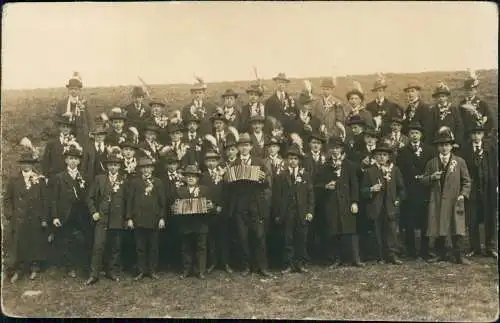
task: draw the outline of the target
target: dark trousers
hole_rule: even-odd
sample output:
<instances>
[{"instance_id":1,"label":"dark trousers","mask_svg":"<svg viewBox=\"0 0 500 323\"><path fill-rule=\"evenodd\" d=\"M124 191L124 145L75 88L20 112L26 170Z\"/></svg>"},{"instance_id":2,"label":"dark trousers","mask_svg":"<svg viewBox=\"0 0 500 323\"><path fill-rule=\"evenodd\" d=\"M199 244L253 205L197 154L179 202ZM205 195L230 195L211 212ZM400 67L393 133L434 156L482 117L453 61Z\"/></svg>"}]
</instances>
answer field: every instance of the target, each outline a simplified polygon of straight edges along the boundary
<instances>
[{"instance_id":1,"label":"dark trousers","mask_svg":"<svg viewBox=\"0 0 500 323\"><path fill-rule=\"evenodd\" d=\"M14 271L17 272L24 272L30 270L28 271L35 272L39 272L40 270L40 265L38 261L18 261L20 262L15 263L13 267Z\"/></svg>"},{"instance_id":2,"label":"dark trousers","mask_svg":"<svg viewBox=\"0 0 500 323\"><path fill-rule=\"evenodd\" d=\"M285 266L301 266L305 264L307 260L307 243L308 223L300 216L295 212L291 212L284 221L284 249L283 260Z\"/></svg>"},{"instance_id":3,"label":"dark trousers","mask_svg":"<svg viewBox=\"0 0 500 323\"><path fill-rule=\"evenodd\" d=\"M135 272L137 269L137 258L135 238L135 231L127 229L122 231L121 238L121 246L120 250L121 254L122 265L125 270L129 272Z\"/></svg>"},{"instance_id":4,"label":"dark trousers","mask_svg":"<svg viewBox=\"0 0 500 323\"><path fill-rule=\"evenodd\" d=\"M414 205L405 205L401 216L402 228L404 229L399 231L405 233L403 238L407 255L411 257L416 257L417 253L416 244L416 239L415 230L419 228L421 233L420 238L420 255L425 258L429 256L429 237L426 236L427 228L427 204L418 205L412 204Z\"/></svg>"},{"instance_id":5,"label":"dark trousers","mask_svg":"<svg viewBox=\"0 0 500 323\"><path fill-rule=\"evenodd\" d=\"M268 265L273 268L281 266L283 250L284 248L284 232L282 225L273 221L269 221L268 229L266 235L266 243L267 249ZM271 219L275 219L274 214L271 214Z\"/></svg>"},{"instance_id":6,"label":"dark trousers","mask_svg":"<svg viewBox=\"0 0 500 323\"><path fill-rule=\"evenodd\" d=\"M327 235L325 235L324 224L324 215L322 211L322 207L317 204L316 205L314 213L314 217L311 223L308 228L307 246L308 254L312 260L317 261L321 261L323 256L325 256L326 250L325 248L327 239Z\"/></svg>"},{"instance_id":7,"label":"dark trousers","mask_svg":"<svg viewBox=\"0 0 500 323\"><path fill-rule=\"evenodd\" d=\"M157 269L158 255L158 232L156 229L136 228L135 231L136 248L138 263L138 269L140 273L147 274L155 273Z\"/></svg>"},{"instance_id":8,"label":"dark trousers","mask_svg":"<svg viewBox=\"0 0 500 323\"><path fill-rule=\"evenodd\" d=\"M337 234L333 235L330 235L327 240L328 250L328 254L327 256L330 263L333 263L337 261L344 263L347 262L356 263L360 262L359 247L359 240L357 234Z\"/></svg>"},{"instance_id":9,"label":"dark trousers","mask_svg":"<svg viewBox=\"0 0 500 323\"><path fill-rule=\"evenodd\" d=\"M463 237L458 235L453 235L451 240L452 246L452 254L455 259L457 259L463 256ZM444 259L447 258L448 254L448 248L446 244L446 236L440 236L435 239L435 244L434 246L440 258Z\"/></svg>"},{"instance_id":10,"label":"dark trousers","mask_svg":"<svg viewBox=\"0 0 500 323\"><path fill-rule=\"evenodd\" d=\"M378 260L391 259L395 256L397 249L397 221L394 219L389 219L387 214L384 212L382 212L377 219L374 220L374 225L376 240L378 256Z\"/></svg>"},{"instance_id":11,"label":"dark trousers","mask_svg":"<svg viewBox=\"0 0 500 323\"><path fill-rule=\"evenodd\" d=\"M165 230L162 230L159 234L159 239L160 249L159 253L160 261L160 266L165 267L169 267L173 269L179 269L181 266L181 236L179 232L179 222L177 217L171 216L173 217L169 217Z\"/></svg>"},{"instance_id":12,"label":"dark trousers","mask_svg":"<svg viewBox=\"0 0 500 323\"><path fill-rule=\"evenodd\" d=\"M468 206L467 204L469 223L469 234L470 248L477 252L481 252L480 231L480 224L484 223L485 245L487 251L496 251L498 229L497 226L497 214L491 210L495 208L485 202L477 200L478 201L469 201Z\"/></svg>"},{"instance_id":13,"label":"dark trousers","mask_svg":"<svg viewBox=\"0 0 500 323\"><path fill-rule=\"evenodd\" d=\"M100 225L97 223L94 229L94 240L91 263L91 277L99 277L100 272L103 267L108 274L119 269L119 263L118 261L120 253L120 238L121 230L117 229L107 229L104 225Z\"/></svg>"},{"instance_id":14,"label":"dark trousers","mask_svg":"<svg viewBox=\"0 0 500 323\"><path fill-rule=\"evenodd\" d=\"M208 242L208 254L210 265L215 266L220 265L224 266L228 264L229 247L228 230L228 219L221 215L214 215L209 227Z\"/></svg>"},{"instance_id":15,"label":"dark trousers","mask_svg":"<svg viewBox=\"0 0 500 323\"><path fill-rule=\"evenodd\" d=\"M259 215L257 205L251 203L246 209L240 208L240 210L235 213L235 219L239 237L241 251L242 264L245 268L249 268L250 262L250 242L252 245L255 257L255 264L258 270L266 270L267 268L265 225L264 220Z\"/></svg>"},{"instance_id":16,"label":"dark trousers","mask_svg":"<svg viewBox=\"0 0 500 323\"><path fill-rule=\"evenodd\" d=\"M207 233L192 232L182 234L181 243L181 251L183 267L184 271L191 271L193 264L193 256L197 257L196 258L196 269L195 269L198 274L204 273L206 268L207 252Z\"/></svg>"}]
</instances>

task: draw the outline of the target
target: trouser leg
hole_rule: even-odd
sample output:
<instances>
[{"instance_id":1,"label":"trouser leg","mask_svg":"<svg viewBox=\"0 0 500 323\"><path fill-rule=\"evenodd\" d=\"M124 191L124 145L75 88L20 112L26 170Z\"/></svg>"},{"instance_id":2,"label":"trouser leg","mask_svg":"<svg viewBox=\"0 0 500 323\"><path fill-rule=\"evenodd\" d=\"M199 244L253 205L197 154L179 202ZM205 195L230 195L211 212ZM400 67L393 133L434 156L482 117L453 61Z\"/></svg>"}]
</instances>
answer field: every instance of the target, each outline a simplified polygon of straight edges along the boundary
<instances>
[{"instance_id":1,"label":"trouser leg","mask_svg":"<svg viewBox=\"0 0 500 323\"><path fill-rule=\"evenodd\" d=\"M192 234L190 233L184 233L186 234L182 234L181 241L181 250L182 260L183 270L186 271L191 271L192 267Z\"/></svg>"},{"instance_id":2,"label":"trouser leg","mask_svg":"<svg viewBox=\"0 0 500 323\"><path fill-rule=\"evenodd\" d=\"M485 214L484 229L485 227L485 240L486 250L489 251L496 251L497 249L498 230L497 215L494 211L490 211L489 212Z\"/></svg>"},{"instance_id":3,"label":"trouser leg","mask_svg":"<svg viewBox=\"0 0 500 323\"><path fill-rule=\"evenodd\" d=\"M206 268L207 252L207 234L205 233L197 233L196 236L196 248L197 268L198 274L202 274L204 273Z\"/></svg>"},{"instance_id":4,"label":"trouser leg","mask_svg":"<svg viewBox=\"0 0 500 323\"><path fill-rule=\"evenodd\" d=\"M357 263L361 262L359 252L359 239L357 234L347 234L342 236L344 242L343 245L347 246L350 258L349 260L353 263Z\"/></svg>"},{"instance_id":5,"label":"trouser leg","mask_svg":"<svg viewBox=\"0 0 500 323\"><path fill-rule=\"evenodd\" d=\"M480 201L476 201L475 203L468 203L469 207L469 223L470 221L469 230L469 237L470 249L477 252L481 252L480 233L480 216L484 209L479 205Z\"/></svg>"},{"instance_id":6,"label":"trouser leg","mask_svg":"<svg viewBox=\"0 0 500 323\"><path fill-rule=\"evenodd\" d=\"M250 252L249 248L248 229L247 224L245 220L246 214L238 213L235 218L238 234L238 239L240 243L241 260L244 268L249 268L250 262Z\"/></svg>"},{"instance_id":7,"label":"trouser leg","mask_svg":"<svg viewBox=\"0 0 500 323\"><path fill-rule=\"evenodd\" d=\"M384 246L387 252L387 255L389 259L391 259L395 257L397 249L397 224L396 220L388 219L387 218L384 224Z\"/></svg>"},{"instance_id":8,"label":"trouser leg","mask_svg":"<svg viewBox=\"0 0 500 323\"><path fill-rule=\"evenodd\" d=\"M107 237L109 249L109 256L108 267L107 269L108 273L115 272L119 271L120 245L121 247L121 230L108 230L108 239Z\"/></svg>"},{"instance_id":9,"label":"trouser leg","mask_svg":"<svg viewBox=\"0 0 500 323\"><path fill-rule=\"evenodd\" d=\"M452 245L453 255L456 260L458 260L462 258L463 256L463 237L459 235L453 235L452 238Z\"/></svg>"},{"instance_id":10,"label":"trouser leg","mask_svg":"<svg viewBox=\"0 0 500 323\"><path fill-rule=\"evenodd\" d=\"M96 224L94 230L94 243L93 243L90 273L90 276L98 278L100 273L103 266L105 252L107 240L107 234L106 227L102 226L103 225Z\"/></svg>"},{"instance_id":11,"label":"trouser leg","mask_svg":"<svg viewBox=\"0 0 500 323\"><path fill-rule=\"evenodd\" d=\"M262 221L256 221L253 226L252 231L254 239L254 251L256 262L258 269L263 270L267 270L266 242L265 231L265 227Z\"/></svg>"},{"instance_id":12,"label":"trouser leg","mask_svg":"<svg viewBox=\"0 0 500 323\"><path fill-rule=\"evenodd\" d=\"M208 254L209 262L211 266L215 266L219 263L217 257L219 245L217 242L219 233L218 230L218 222L217 224L218 219L212 219L212 223L210 223L209 231L207 239L208 249Z\"/></svg>"},{"instance_id":13,"label":"trouser leg","mask_svg":"<svg viewBox=\"0 0 500 323\"><path fill-rule=\"evenodd\" d=\"M294 242L294 262L298 265L305 265L308 259L307 250L307 245L308 225L301 220L299 220L295 227Z\"/></svg>"},{"instance_id":14,"label":"trouser leg","mask_svg":"<svg viewBox=\"0 0 500 323\"><path fill-rule=\"evenodd\" d=\"M135 240L137 259L138 269L140 273L146 274L147 272L147 234L146 229L141 228L137 228L133 231L135 231Z\"/></svg>"},{"instance_id":15,"label":"trouser leg","mask_svg":"<svg viewBox=\"0 0 500 323\"><path fill-rule=\"evenodd\" d=\"M383 240L384 242L383 235L383 219L379 218L374 220L374 228L376 240L377 257L379 261L384 259L384 253Z\"/></svg>"},{"instance_id":16,"label":"trouser leg","mask_svg":"<svg viewBox=\"0 0 500 323\"><path fill-rule=\"evenodd\" d=\"M294 223L293 218L287 216L283 223L283 231L284 229L283 235L284 239L283 244L284 245L282 257L283 257L283 264L285 267L292 266L294 255L294 246L293 242L294 234ZM292 216L294 215L289 215Z\"/></svg>"},{"instance_id":17,"label":"trouser leg","mask_svg":"<svg viewBox=\"0 0 500 323\"><path fill-rule=\"evenodd\" d=\"M148 262L148 274L156 273L158 265L159 245L159 234L158 230L154 229L149 229L151 230L148 230L149 253Z\"/></svg>"},{"instance_id":18,"label":"trouser leg","mask_svg":"<svg viewBox=\"0 0 500 323\"><path fill-rule=\"evenodd\" d=\"M435 248L440 258L445 259L447 255L446 238L445 236L437 236L435 240Z\"/></svg>"}]
</instances>

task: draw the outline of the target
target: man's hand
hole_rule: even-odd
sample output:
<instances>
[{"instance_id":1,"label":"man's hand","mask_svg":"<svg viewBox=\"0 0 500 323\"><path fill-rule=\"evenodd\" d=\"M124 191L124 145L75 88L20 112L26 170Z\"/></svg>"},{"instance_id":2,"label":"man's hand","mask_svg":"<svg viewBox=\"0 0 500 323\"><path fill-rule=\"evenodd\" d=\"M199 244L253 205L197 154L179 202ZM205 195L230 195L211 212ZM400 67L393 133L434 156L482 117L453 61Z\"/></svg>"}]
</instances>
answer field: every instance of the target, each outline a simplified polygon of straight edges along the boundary
<instances>
[{"instance_id":1,"label":"man's hand","mask_svg":"<svg viewBox=\"0 0 500 323\"><path fill-rule=\"evenodd\" d=\"M305 124L304 126L304 130L309 131L307 132L312 132L312 126L308 124Z\"/></svg>"},{"instance_id":2,"label":"man's hand","mask_svg":"<svg viewBox=\"0 0 500 323\"><path fill-rule=\"evenodd\" d=\"M164 229L165 227L165 223L164 219L160 219L159 222L158 226L160 230Z\"/></svg>"},{"instance_id":3,"label":"man's hand","mask_svg":"<svg viewBox=\"0 0 500 323\"><path fill-rule=\"evenodd\" d=\"M352 203L350 210L352 214L357 214L359 210L358 208L358 204L356 203Z\"/></svg>"},{"instance_id":4,"label":"man's hand","mask_svg":"<svg viewBox=\"0 0 500 323\"><path fill-rule=\"evenodd\" d=\"M101 217L100 216L99 212L94 212L96 213L93 213L92 217L94 221L99 221Z\"/></svg>"},{"instance_id":5,"label":"man's hand","mask_svg":"<svg viewBox=\"0 0 500 323\"><path fill-rule=\"evenodd\" d=\"M43 221L42 220L41 225L43 228L47 227L47 222L45 221Z\"/></svg>"},{"instance_id":6,"label":"man's hand","mask_svg":"<svg viewBox=\"0 0 500 323\"><path fill-rule=\"evenodd\" d=\"M382 185L381 183L378 183L376 184L371 187L370 186L370 191L373 192L377 192L381 191Z\"/></svg>"},{"instance_id":7,"label":"man's hand","mask_svg":"<svg viewBox=\"0 0 500 323\"><path fill-rule=\"evenodd\" d=\"M398 199L394 201L394 205L397 207L399 207L400 203L399 199Z\"/></svg>"},{"instance_id":8,"label":"man's hand","mask_svg":"<svg viewBox=\"0 0 500 323\"><path fill-rule=\"evenodd\" d=\"M223 212L222 211L222 207L218 206L216 208L216 212L219 213Z\"/></svg>"},{"instance_id":9,"label":"man's hand","mask_svg":"<svg viewBox=\"0 0 500 323\"><path fill-rule=\"evenodd\" d=\"M441 171L438 171L434 172L434 173L430 175L430 178L433 180L440 180L441 178L441 176L443 172Z\"/></svg>"},{"instance_id":10,"label":"man's hand","mask_svg":"<svg viewBox=\"0 0 500 323\"><path fill-rule=\"evenodd\" d=\"M459 195L457 199L457 201L460 201L464 200L464 196L463 195Z\"/></svg>"},{"instance_id":11,"label":"man's hand","mask_svg":"<svg viewBox=\"0 0 500 323\"><path fill-rule=\"evenodd\" d=\"M61 227L62 225L59 219L58 218L54 218L53 221L53 225L57 228Z\"/></svg>"},{"instance_id":12,"label":"man's hand","mask_svg":"<svg viewBox=\"0 0 500 323\"><path fill-rule=\"evenodd\" d=\"M332 190L334 190L336 187L336 182L334 181L332 181L330 182L325 185L325 189Z\"/></svg>"},{"instance_id":13,"label":"man's hand","mask_svg":"<svg viewBox=\"0 0 500 323\"><path fill-rule=\"evenodd\" d=\"M127 222L127 227L131 229L134 229L134 224L132 219L129 219Z\"/></svg>"},{"instance_id":14,"label":"man's hand","mask_svg":"<svg viewBox=\"0 0 500 323\"><path fill-rule=\"evenodd\" d=\"M313 215L311 213L307 213L305 216L305 220L309 222L311 222L313 218Z\"/></svg>"}]
</instances>

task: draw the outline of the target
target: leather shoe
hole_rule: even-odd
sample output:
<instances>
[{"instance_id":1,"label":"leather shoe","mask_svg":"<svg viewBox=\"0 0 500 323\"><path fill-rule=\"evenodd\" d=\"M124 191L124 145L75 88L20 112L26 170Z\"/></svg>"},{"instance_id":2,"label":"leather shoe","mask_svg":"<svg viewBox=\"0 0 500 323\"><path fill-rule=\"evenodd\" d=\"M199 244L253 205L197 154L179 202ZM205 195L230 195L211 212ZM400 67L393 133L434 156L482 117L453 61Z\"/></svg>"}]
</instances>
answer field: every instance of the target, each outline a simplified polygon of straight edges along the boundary
<instances>
[{"instance_id":1,"label":"leather shoe","mask_svg":"<svg viewBox=\"0 0 500 323\"><path fill-rule=\"evenodd\" d=\"M203 273L199 273L198 276L199 279L201 280L205 280L205 275Z\"/></svg>"},{"instance_id":2,"label":"leather shoe","mask_svg":"<svg viewBox=\"0 0 500 323\"><path fill-rule=\"evenodd\" d=\"M93 277L93 276L89 278L85 283L86 286L92 285L98 282L99 279L95 277Z\"/></svg>"},{"instance_id":3,"label":"leather shoe","mask_svg":"<svg viewBox=\"0 0 500 323\"><path fill-rule=\"evenodd\" d=\"M216 266L215 265L211 265L207 270L207 274L209 274L214 271L214 270Z\"/></svg>"},{"instance_id":4,"label":"leather shoe","mask_svg":"<svg viewBox=\"0 0 500 323\"><path fill-rule=\"evenodd\" d=\"M267 278L271 278L272 276L272 274L266 270L262 269L259 272L260 275Z\"/></svg>"},{"instance_id":5,"label":"leather shoe","mask_svg":"<svg viewBox=\"0 0 500 323\"><path fill-rule=\"evenodd\" d=\"M470 252L466 254L466 257L470 257L479 256L481 255L481 251L479 250L471 250Z\"/></svg>"},{"instance_id":6,"label":"leather shoe","mask_svg":"<svg viewBox=\"0 0 500 323\"><path fill-rule=\"evenodd\" d=\"M472 264L470 263L472 262L467 259L461 256L455 259L457 264L468 265Z\"/></svg>"},{"instance_id":7,"label":"leather shoe","mask_svg":"<svg viewBox=\"0 0 500 323\"><path fill-rule=\"evenodd\" d=\"M379 260L378 259L377 264L381 264L381 265L385 264L385 261L383 260Z\"/></svg>"},{"instance_id":8,"label":"leather shoe","mask_svg":"<svg viewBox=\"0 0 500 323\"><path fill-rule=\"evenodd\" d=\"M144 275L143 273L139 273L138 275L134 277L134 281L139 281L143 279L144 279Z\"/></svg>"},{"instance_id":9,"label":"leather shoe","mask_svg":"<svg viewBox=\"0 0 500 323\"><path fill-rule=\"evenodd\" d=\"M286 267L285 269L281 270L281 274L283 274L283 275L291 273L292 269L290 266Z\"/></svg>"},{"instance_id":10,"label":"leather shoe","mask_svg":"<svg viewBox=\"0 0 500 323\"><path fill-rule=\"evenodd\" d=\"M30 280L34 280L37 276L37 272L36 271L32 271L30 274L29 278Z\"/></svg>"},{"instance_id":11,"label":"leather shoe","mask_svg":"<svg viewBox=\"0 0 500 323\"><path fill-rule=\"evenodd\" d=\"M156 273L152 273L150 274L150 278L151 278L155 280L159 280L160 278L158 274Z\"/></svg>"},{"instance_id":12,"label":"leather shoe","mask_svg":"<svg viewBox=\"0 0 500 323\"><path fill-rule=\"evenodd\" d=\"M297 272L302 273L308 273L309 271L308 269L301 265L297 266Z\"/></svg>"},{"instance_id":13,"label":"leather shoe","mask_svg":"<svg viewBox=\"0 0 500 323\"><path fill-rule=\"evenodd\" d=\"M486 255L487 257L491 257L497 259L498 259L498 252L494 250L488 250L486 251Z\"/></svg>"},{"instance_id":14,"label":"leather shoe","mask_svg":"<svg viewBox=\"0 0 500 323\"><path fill-rule=\"evenodd\" d=\"M360 261L355 261L353 264L353 266L358 267L364 267L366 266L365 263L364 263Z\"/></svg>"},{"instance_id":15,"label":"leather shoe","mask_svg":"<svg viewBox=\"0 0 500 323\"><path fill-rule=\"evenodd\" d=\"M243 277L246 277L250 275L250 273L251 273L249 268L245 268L241 274Z\"/></svg>"},{"instance_id":16,"label":"leather shoe","mask_svg":"<svg viewBox=\"0 0 500 323\"><path fill-rule=\"evenodd\" d=\"M232 274L233 272L232 268L228 265L225 265L225 270L228 274Z\"/></svg>"},{"instance_id":17,"label":"leather shoe","mask_svg":"<svg viewBox=\"0 0 500 323\"><path fill-rule=\"evenodd\" d=\"M77 277L76 272L75 270L71 270L68 272L68 276L72 278L76 278Z\"/></svg>"},{"instance_id":18,"label":"leather shoe","mask_svg":"<svg viewBox=\"0 0 500 323\"><path fill-rule=\"evenodd\" d=\"M402 265L403 263L402 261L395 257L393 258L391 258L388 262L395 265Z\"/></svg>"},{"instance_id":19,"label":"leather shoe","mask_svg":"<svg viewBox=\"0 0 500 323\"><path fill-rule=\"evenodd\" d=\"M437 257L432 257L428 259L427 260L428 263L432 263L443 262L446 260L445 258L440 256L435 256Z\"/></svg>"},{"instance_id":20,"label":"leather shoe","mask_svg":"<svg viewBox=\"0 0 500 323\"><path fill-rule=\"evenodd\" d=\"M16 271L11 278L10 281L13 285L19 278L19 275Z\"/></svg>"},{"instance_id":21,"label":"leather shoe","mask_svg":"<svg viewBox=\"0 0 500 323\"><path fill-rule=\"evenodd\" d=\"M117 282L119 281L119 278L113 274L111 273L105 273L105 277L110 280Z\"/></svg>"},{"instance_id":22,"label":"leather shoe","mask_svg":"<svg viewBox=\"0 0 500 323\"><path fill-rule=\"evenodd\" d=\"M189 271L186 270L185 269L179 277L180 279L184 279L188 277L189 275Z\"/></svg>"}]
</instances>

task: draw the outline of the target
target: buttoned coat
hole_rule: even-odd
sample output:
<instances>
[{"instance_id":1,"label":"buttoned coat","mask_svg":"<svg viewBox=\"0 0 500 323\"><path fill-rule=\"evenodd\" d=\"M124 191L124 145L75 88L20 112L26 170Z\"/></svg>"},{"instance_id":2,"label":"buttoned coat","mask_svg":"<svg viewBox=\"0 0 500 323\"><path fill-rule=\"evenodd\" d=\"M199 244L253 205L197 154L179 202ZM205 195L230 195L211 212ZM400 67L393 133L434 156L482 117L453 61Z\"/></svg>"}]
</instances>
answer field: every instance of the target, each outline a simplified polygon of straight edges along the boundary
<instances>
[{"instance_id":1,"label":"buttoned coat","mask_svg":"<svg viewBox=\"0 0 500 323\"><path fill-rule=\"evenodd\" d=\"M434 135L431 128L432 122L430 107L429 105L419 100L414 110L408 105L405 110L403 114L403 127L402 132L406 135L408 135L408 126L413 122L419 122L423 129L424 141L428 143L432 142Z\"/></svg>"},{"instance_id":2,"label":"buttoned coat","mask_svg":"<svg viewBox=\"0 0 500 323\"><path fill-rule=\"evenodd\" d=\"M277 119L281 124L286 132L289 132L287 128L286 128L289 123L289 121L294 119L298 113L298 111L294 100L289 94L285 92L285 98L284 102L287 102L288 105L285 110L285 105L278 97L276 92L265 101L265 108L268 115L273 117Z\"/></svg>"},{"instance_id":3,"label":"buttoned coat","mask_svg":"<svg viewBox=\"0 0 500 323\"><path fill-rule=\"evenodd\" d=\"M91 140L85 148L83 152L83 156L81 165L81 169L87 179L94 180L96 176L106 173L106 167L104 163L104 158L105 160L107 152L105 147L102 153L98 152L95 146L95 141Z\"/></svg>"},{"instance_id":4,"label":"buttoned coat","mask_svg":"<svg viewBox=\"0 0 500 323\"><path fill-rule=\"evenodd\" d=\"M59 136L49 140L45 147L41 165L43 174L51 180L57 174L63 171L66 167L65 159L63 153L65 147L61 144Z\"/></svg>"},{"instance_id":5,"label":"buttoned coat","mask_svg":"<svg viewBox=\"0 0 500 323\"><path fill-rule=\"evenodd\" d=\"M68 219L72 211L74 204L77 203L85 205L89 184L87 179L81 174L83 180L85 181L82 188L79 183L71 177L71 176L66 169L65 171L61 172L56 175L54 184L52 187L52 196L51 215L52 219L58 218L64 227L64 222Z\"/></svg>"},{"instance_id":6,"label":"buttoned coat","mask_svg":"<svg viewBox=\"0 0 500 323\"><path fill-rule=\"evenodd\" d=\"M192 107L194 106L194 102L192 100L188 105L184 106L181 111L181 116L183 120L187 120L194 116L200 119L201 121L198 128L198 131L202 136L211 132L212 127L212 123L210 118L216 111L216 106L209 102L203 101L202 106L205 110L205 115L197 115L196 113L192 114Z\"/></svg>"},{"instance_id":7,"label":"buttoned coat","mask_svg":"<svg viewBox=\"0 0 500 323\"><path fill-rule=\"evenodd\" d=\"M76 139L80 144L85 145L89 139L89 131L94 127L94 123L89 110L87 102L84 106L83 112L82 110L79 116L74 116L74 121L75 135ZM66 99L59 101L56 106L56 115L59 116L67 112L67 106L69 98ZM70 111L74 114L76 108L76 104L71 104Z\"/></svg>"},{"instance_id":8,"label":"buttoned coat","mask_svg":"<svg viewBox=\"0 0 500 323\"><path fill-rule=\"evenodd\" d=\"M145 191L146 183L142 176L138 176L131 181L128 188L127 211L127 220L132 219L134 223L134 227L150 229L157 229L160 219L165 219L166 214L165 193L162 181L155 177L151 177L153 188L147 196Z\"/></svg>"},{"instance_id":9,"label":"buttoned coat","mask_svg":"<svg viewBox=\"0 0 500 323\"><path fill-rule=\"evenodd\" d=\"M370 101L372 102L367 103L366 108L371 113L374 118L380 115L381 119L381 125L380 130L383 137L391 131L390 125L392 118L397 117L402 119L404 113L403 108L396 103L385 98L382 105L378 105L376 100Z\"/></svg>"},{"instance_id":10,"label":"buttoned coat","mask_svg":"<svg viewBox=\"0 0 500 323\"><path fill-rule=\"evenodd\" d=\"M336 136L340 136L342 133L341 129L336 125L338 121L339 123L345 124L347 112L346 112L340 99L333 97L330 99L333 101L331 107L325 107L323 98L314 101L312 111L311 109L311 114L320 120L322 124L324 124L327 130L328 137Z\"/></svg>"},{"instance_id":11,"label":"buttoned coat","mask_svg":"<svg viewBox=\"0 0 500 323\"><path fill-rule=\"evenodd\" d=\"M109 229L121 229L125 227L127 190L126 179L121 173L117 175L116 193L107 174L96 175L94 182L90 187L87 199L87 205L91 215L99 211L101 218L95 224Z\"/></svg>"}]
</instances>

